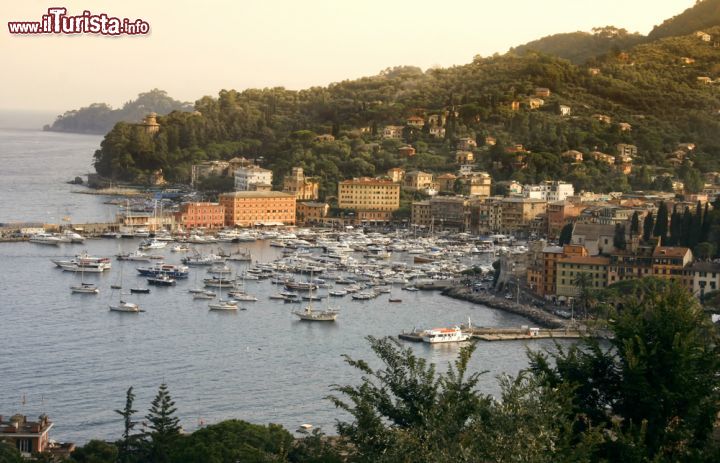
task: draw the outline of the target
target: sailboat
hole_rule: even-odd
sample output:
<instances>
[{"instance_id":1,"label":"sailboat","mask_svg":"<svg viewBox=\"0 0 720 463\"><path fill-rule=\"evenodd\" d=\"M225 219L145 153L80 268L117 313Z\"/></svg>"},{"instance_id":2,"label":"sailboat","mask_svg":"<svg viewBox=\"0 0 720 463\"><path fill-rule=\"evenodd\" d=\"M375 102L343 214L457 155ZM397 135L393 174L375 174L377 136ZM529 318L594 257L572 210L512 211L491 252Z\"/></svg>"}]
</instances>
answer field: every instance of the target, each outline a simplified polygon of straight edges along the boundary
<instances>
[{"instance_id":1,"label":"sailboat","mask_svg":"<svg viewBox=\"0 0 720 463\"><path fill-rule=\"evenodd\" d=\"M308 305L302 310L296 310L292 312L295 315L302 321L331 322L335 322L339 312L335 309L317 310L313 310L312 305L312 293L313 285L310 284ZM312 280L312 271L310 279Z\"/></svg>"},{"instance_id":2,"label":"sailboat","mask_svg":"<svg viewBox=\"0 0 720 463\"><path fill-rule=\"evenodd\" d=\"M122 298L122 292L120 289L120 296L118 304L109 304L109 310L113 312L130 313L137 313L144 312L144 310L140 308L138 304L130 302L124 301ZM123 269L121 265L120 272L120 287L122 287Z\"/></svg>"},{"instance_id":3,"label":"sailboat","mask_svg":"<svg viewBox=\"0 0 720 463\"><path fill-rule=\"evenodd\" d=\"M99 290L95 284L89 283L84 283L84 271L85 267L81 265L81 281L80 285L72 285L70 288L72 293L91 294L98 294Z\"/></svg>"}]
</instances>

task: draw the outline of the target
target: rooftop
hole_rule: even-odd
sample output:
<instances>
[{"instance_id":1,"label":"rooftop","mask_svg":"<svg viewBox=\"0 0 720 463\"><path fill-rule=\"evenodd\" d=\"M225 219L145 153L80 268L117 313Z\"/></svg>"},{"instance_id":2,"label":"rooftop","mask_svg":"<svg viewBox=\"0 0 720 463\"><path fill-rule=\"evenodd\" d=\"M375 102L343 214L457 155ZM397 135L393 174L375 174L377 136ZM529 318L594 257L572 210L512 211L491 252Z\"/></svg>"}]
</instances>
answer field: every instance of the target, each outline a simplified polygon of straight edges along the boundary
<instances>
[{"instance_id":1,"label":"rooftop","mask_svg":"<svg viewBox=\"0 0 720 463\"><path fill-rule=\"evenodd\" d=\"M610 259L606 257L575 256L557 259L559 263L575 264L590 265L607 265L610 263Z\"/></svg>"},{"instance_id":2,"label":"rooftop","mask_svg":"<svg viewBox=\"0 0 720 463\"><path fill-rule=\"evenodd\" d=\"M235 191L237 192L225 193L221 194L220 198L226 197L245 198L295 198L294 195L278 191Z\"/></svg>"},{"instance_id":3,"label":"rooftop","mask_svg":"<svg viewBox=\"0 0 720 463\"><path fill-rule=\"evenodd\" d=\"M683 247L676 247L658 246L653 253L653 257L683 257L689 252L690 252L689 248Z\"/></svg>"}]
</instances>

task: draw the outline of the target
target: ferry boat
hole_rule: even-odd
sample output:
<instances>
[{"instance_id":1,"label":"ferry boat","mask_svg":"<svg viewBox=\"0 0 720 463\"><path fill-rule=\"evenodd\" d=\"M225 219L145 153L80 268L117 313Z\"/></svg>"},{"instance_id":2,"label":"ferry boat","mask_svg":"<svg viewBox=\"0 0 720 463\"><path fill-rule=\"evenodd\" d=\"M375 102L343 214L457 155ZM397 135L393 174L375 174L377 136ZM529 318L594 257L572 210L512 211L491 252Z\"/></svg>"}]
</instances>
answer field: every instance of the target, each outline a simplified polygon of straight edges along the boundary
<instances>
[{"instance_id":1,"label":"ferry boat","mask_svg":"<svg viewBox=\"0 0 720 463\"><path fill-rule=\"evenodd\" d=\"M188 267L179 265L166 264L162 263L158 263L150 267L139 267L136 269L140 275L144 276L155 277L163 274L176 279L183 279L188 277L189 271Z\"/></svg>"},{"instance_id":2,"label":"ferry boat","mask_svg":"<svg viewBox=\"0 0 720 463\"><path fill-rule=\"evenodd\" d=\"M422 338L423 342L434 344L439 343L462 342L470 339L470 335L462 332L461 328L457 326L451 328L437 328L424 331Z\"/></svg>"}]
</instances>

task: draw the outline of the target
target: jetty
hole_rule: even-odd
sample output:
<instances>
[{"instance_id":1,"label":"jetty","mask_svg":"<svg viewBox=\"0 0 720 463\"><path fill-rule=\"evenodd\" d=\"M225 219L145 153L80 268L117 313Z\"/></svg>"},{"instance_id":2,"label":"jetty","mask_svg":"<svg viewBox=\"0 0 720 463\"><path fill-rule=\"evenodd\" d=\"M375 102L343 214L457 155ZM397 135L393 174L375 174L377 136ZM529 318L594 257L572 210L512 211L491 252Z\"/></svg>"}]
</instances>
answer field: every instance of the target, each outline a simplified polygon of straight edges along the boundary
<instances>
[{"instance_id":1,"label":"jetty","mask_svg":"<svg viewBox=\"0 0 720 463\"><path fill-rule=\"evenodd\" d=\"M601 332L591 332L582 328L570 328L550 329L525 326L519 327L463 327L462 331L467 334L471 335L472 339L491 342L498 341L533 340L550 339L579 339L587 337L606 337L606 334ZM398 334L398 339L411 342L422 342L423 331L419 330L409 332L405 332Z\"/></svg>"}]
</instances>

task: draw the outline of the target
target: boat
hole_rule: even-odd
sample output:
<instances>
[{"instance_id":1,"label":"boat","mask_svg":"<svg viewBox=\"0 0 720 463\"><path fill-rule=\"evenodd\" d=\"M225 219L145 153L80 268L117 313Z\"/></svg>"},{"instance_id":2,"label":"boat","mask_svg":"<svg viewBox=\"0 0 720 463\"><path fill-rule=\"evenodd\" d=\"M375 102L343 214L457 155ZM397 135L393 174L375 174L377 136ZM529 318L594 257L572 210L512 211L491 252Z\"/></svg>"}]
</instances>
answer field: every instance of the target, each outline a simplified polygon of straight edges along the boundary
<instances>
[{"instance_id":1,"label":"boat","mask_svg":"<svg viewBox=\"0 0 720 463\"><path fill-rule=\"evenodd\" d=\"M65 242L80 244L84 243L85 239L84 237L72 230L66 228L63 232L60 238Z\"/></svg>"},{"instance_id":2,"label":"boat","mask_svg":"<svg viewBox=\"0 0 720 463\"><path fill-rule=\"evenodd\" d=\"M297 430L295 431L298 433L304 434L308 434L312 432L313 428L313 424L301 424Z\"/></svg>"},{"instance_id":3,"label":"boat","mask_svg":"<svg viewBox=\"0 0 720 463\"><path fill-rule=\"evenodd\" d=\"M235 300L239 301L248 302L255 302L258 300L256 297L241 291L229 291L228 294L231 297Z\"/></svg>"},{"instance_id":4,"label":"boat","mask_svg":"<svg viewBox=\"0 0 720 463\"><path fill-rule=\"evenodd\" d=\"M330 290L332 291L328 291L328 294L333 297L342 297L348 294L348 291L344 290Z\"/></svg>"},{"instance_id":5,"label":"boat","mask_svg":"<svg viewBox=\"0 0 720 463\"><path fill-rule=\"evenodd\" d=\"M132 253L119 254L115 257L121 261L125 260L129 261L146 262L150 262L150 256L143 252L139 250Z\"/></svg>"},{"instance_id":6,"label":"boat","mask_svg":"<svg viewBox=\"0 0 720 463\"><path fill-rule=\"evenodd\" d=\"M147 280L148 284L158 286L172 286L176 284L176 280L165 274L149 277Z\"/></svg>"},{"instance_id":7,"label":"boat","mask_svg":"<svg viewBox=\"0 0 720 463\"><path fill-rule=\"evenodd\" d=\"M291 294L289 295L285 295L284 298L284 302L287 303L297 303L301 302L301 299L299 295L295 294Z\"/></svg>"},{"instance_id":8,"label":"boat","mask_svg":"<svg viewBox=\"0 0 720 463\"><path fill-rule=\"evenodd\" d=\"M273 300L283 300L287 297L281 294L273 294L268 297Z\"/></svg>"},{"instance_id":9,"label":"boat","mask_svg":"<svg viewBox=\"0 0 720 463\"><path fill-rule=\"evenodd\" d=\"M58 237L48 233L38 233L33 235L29 239L29 241L37 244L52 245L58 245L63 241Z\"/></svg>"},{"instance_id":10,"label":"boat","mask_svg":"<svg viewBox=\"0 0 720 463\"><path fill-rule=\"evenodd\" d=\"M136 269L140 275L155 277L163 274L176 279L183 279L188 277L189 271L187 266L158 263L149 267L139 267Z\"/></svg>"},{"instance_id":11,"label":"boat","mask_svg":"<svg viewBox=\"0 0 720 463\"><path fill-rule=\"evenodd\" d=\"M296 310L292 312L295 315L302 321L327 322L335 322L339 313L336 309L318 310L314 310L312 307L312 286L309 293L310 300L307 306L302 310Z\"/></svg>"},{"instance_id":12,"label":"boat","mask_svg":"<svg viewBox=\"0 0 720 463\"><path fill-rule=\"evenodd\" d=\"M197 293L193 294L193 299L197 299L210 300L215 298L215 293L206 291L206 292Z\"/></svg>"},{"instance_id":13,"label":"boat","mask_svg":"<svg viewBox=\"0 0 720 463\"><path fill-rule=\"evenodd\" d=\"M144 240L139 244L139 248L142 249L161 249L166 247L167 246L167 242L154 239L150 239L148 240Z\"/></svg>"},{"instance_id":14,"label":"boat","mask_svg":"<svg viewBox=\"0 0 720 463\"><path fill-rule=\"evenodd\" d=\"M91 283L85 283L83 282L79 285L74 285L70 287L72 293L96 294L100 292L97 286Z\"/></svg>"},{"instance_id":15,"label":"boat","mask_svg":"<svg viewBox=\"0 0 720 463\"><path fill-rule=\"evenodd\" d=\"M352 299L357 300L368 300L372 299L378 295L374 292L366 291L358 293L351 295Z\"/></svg>"},{"instance_id":16,"label":"boat","mask_svg":"<svg viewBox=\"0 0 720 463\"><path fill-rule=\"evenodd\" d=\"M434 344L439 343L462 342L470 339L470 335L462 332L461 328L457 326L450 328L438 328L427 330L424 333L422 337L423 342Z\"/></svg>"},{"instance_id":17,"label":"boat","mask_svg":"<svg viewBox=\"0 0 720 463\"><path fill-rule=\"evenodd\" d=\"M389 297L388 302L395 303L401 303L402 301L402 299L396 298L390 298Z\"/></svg>"},{"instance_id":18,"label":"boat","mask_svg":"<svg viewBox=\"0 0 720 463\"><path fill-rule=\"evenodd\" d=\"M150 288L131 288L130 291L131 293L148 294L150 293Z\"/></svg>"},{"instance_id":19,"label":"boat","mask_svg":"<svg viewBox=\"0 0 720 463\"><path fill-rule=\"evenodd\" d=\"M176 245L171 248L171 252L176 252L174 253L181 252L187 252L191 249L190 248L187 244L179 244L177 245Z\"/></svg>"},{"instance_id":20,"label":"boat","mask_svg":"<svg viewBox=\"0 0 720 463\"><path fill-rule=\"evenodd\" d=\"M120 300L118 305L109 305L110 311L128 313L137 313L144 312L144 310L140 308L137 304Z\"/></svg>"},{"instance_id":21,"label":"boat","mask_svg":"<svg viewBox=\"0 0 720 463\"><path fill-rule=\"evenodd\" d=\"M184 264L190 266L209 266L213 264L219 262L223 262L224 258L218 255L212 254L205 255L197 254L196 255L184 257L181 261Z\"/></svg>"},{"instance_id":22,"label":"boat","mask_svg":"<svg viewBox=\"0 0 720 463\"><path fill-rule=\"evenodd\" d=\"M407 291L414 292L419 291L419 289L414 286L404 286L406 287L402 287L402 289Z\"/></svg>"},{"instance_id":23,"label":"boat","mask_svg":"<svg viewBox=\"0 0 720 463\"><path fill-rule=\"evenodd\" d=\"M123 286L116 284L114 284L109 287L112 289L121 289L122 287Z\"/></svg>"},{"instance_id":24,"label":"boat","mask_svg":"<svg viewBox=\"0 0 720 463\"><path fill-rule=\"evenodd\" d=\"M238 310L238 302L231 300L220 300L213 303L208 304L209 310L218 311L233 311Z\"/></svg>"}]
</instances>

